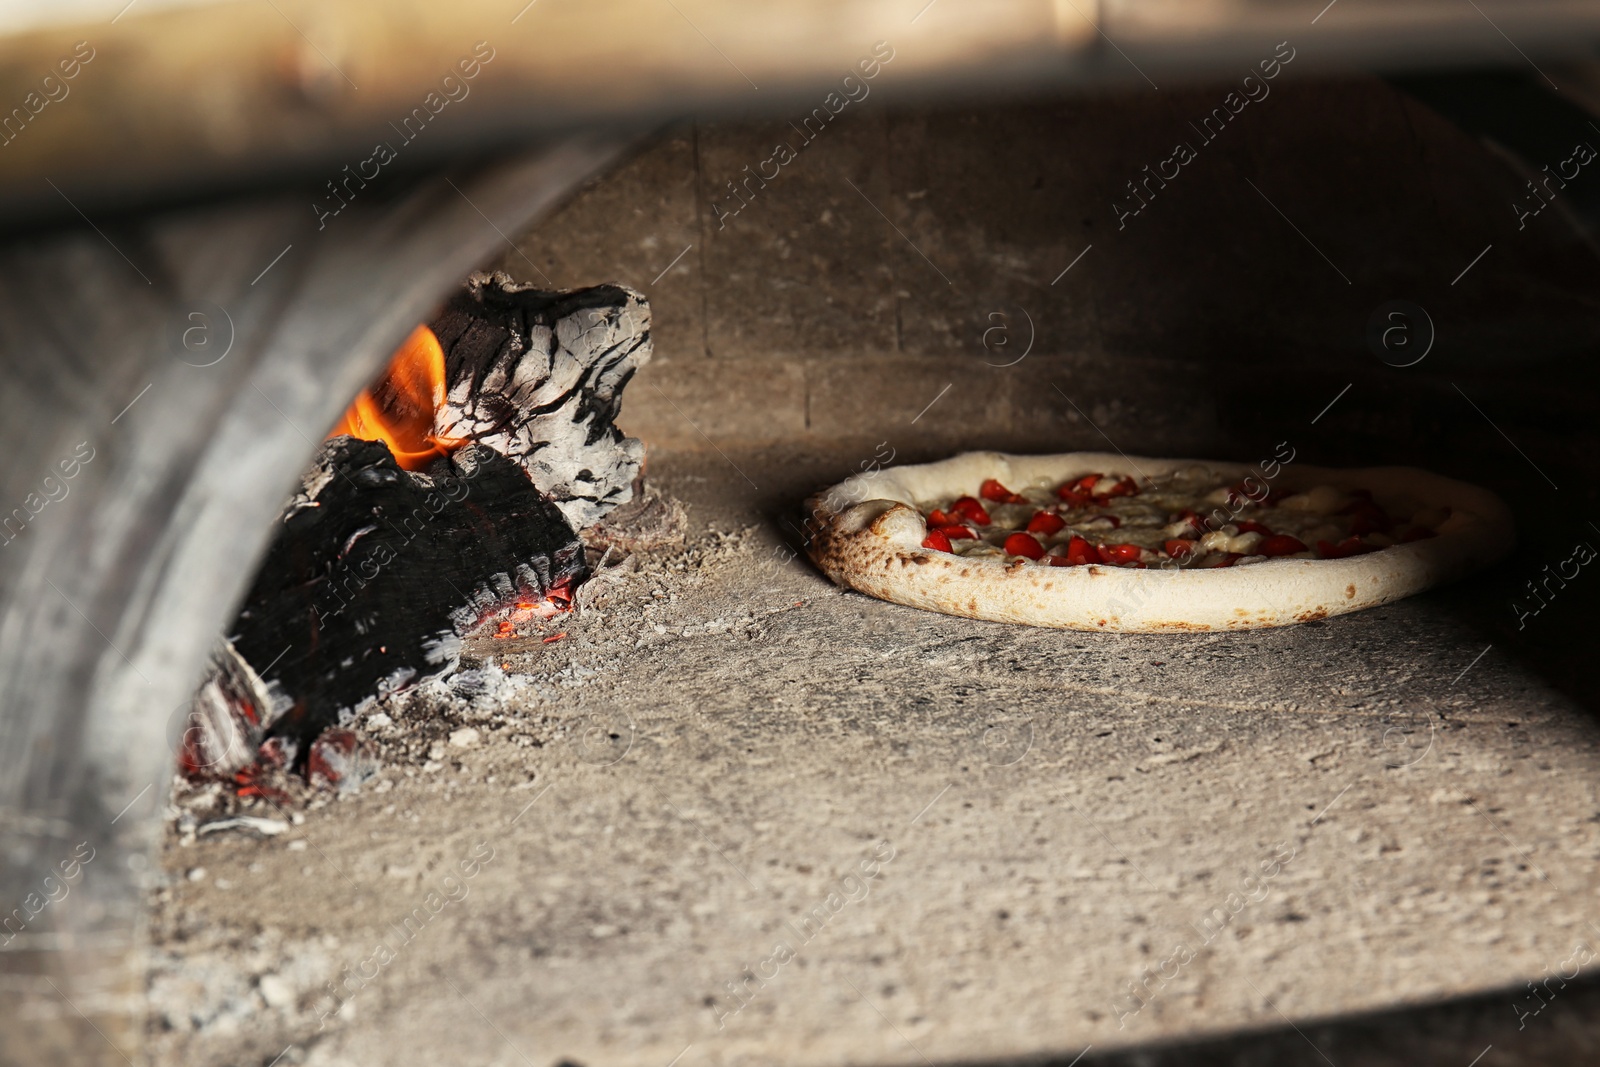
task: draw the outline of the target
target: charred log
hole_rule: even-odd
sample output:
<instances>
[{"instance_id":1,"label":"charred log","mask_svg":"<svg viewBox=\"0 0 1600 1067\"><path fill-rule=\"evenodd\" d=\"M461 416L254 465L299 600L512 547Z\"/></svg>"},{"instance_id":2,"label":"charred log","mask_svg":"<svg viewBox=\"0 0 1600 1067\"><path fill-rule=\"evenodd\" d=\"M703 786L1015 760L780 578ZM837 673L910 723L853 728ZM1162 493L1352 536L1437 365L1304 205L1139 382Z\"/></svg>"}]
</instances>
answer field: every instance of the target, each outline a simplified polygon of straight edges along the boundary
<instances>
[{"instance_id":1,"label":"charred log","mask_svg":"<svg viewBox=\"0 0 1600 1067\"><path fill-rule=\"evenodd\" d=\"M650 310L641 293L611 285L561 292L540 291L500 274L476 274L431 325L445 354L447 401L433 426L439 438L473 440L521 464L537 487L555 503L575 529L588 527L631 498L644 455L642 442L624 436L615 424L623 387L651 355Z\"/></svg>"},{"instance_id":2,"label":"charred log","mask_svg":"<svg viewBox=\"0 0 1600 1067\"><path fill-rule=\"evenodd\" d=\"M180 772L189 777L228 777L256 760L266 722L280 710L270 690L231 643L225 641L213 655L207 675L183 717L173 724L179 731L173 740Z\"/></svg>"},{"instance_id":3,"label":"charred log","mask_svg":"<svg viewBox=\"0 0 1600 1067\"><path fill-rule=\"evenodd\" d=\"M325 729L347 721L361 704L457 666L463 636L508 604L521 600L564 607L587 572L581 543L562 513L533 486L522 468L488 448L472 444L438 461L426 472L404 472L384 444L340 436L327 442L296 495L228 637L233 650L257 675L274 705L265 733L303 766L312 740ZM202 691L219 694L241 688L211 681Z\"/></svg>"},{"instance_id":4,"label":"charred log","mask_svg":"<svg viewBox=\"0 0 1600 1067\"><path fill-rule=\"evenodd\" d=\"M614 285L564 292L539 292L502 274L477 274L427 329L414 334L383 381L364 394L341 428L400 442L404 469L387 444L340 435L326 442L282 515L280 529L188 717L179 751L180 769L193 776L226 777L262 790L255 776L290 766L317 782L347 785L369 771L358 738L342 730L364 704L456 667L465 635L507 609L548 614L567 608L588 567L576 530L594 524L636 496L644 446L616 428L622 388L650 355L649 308L640 294ZM417 452L411 439L427 434Z\"/></svg>"}]
</instances>

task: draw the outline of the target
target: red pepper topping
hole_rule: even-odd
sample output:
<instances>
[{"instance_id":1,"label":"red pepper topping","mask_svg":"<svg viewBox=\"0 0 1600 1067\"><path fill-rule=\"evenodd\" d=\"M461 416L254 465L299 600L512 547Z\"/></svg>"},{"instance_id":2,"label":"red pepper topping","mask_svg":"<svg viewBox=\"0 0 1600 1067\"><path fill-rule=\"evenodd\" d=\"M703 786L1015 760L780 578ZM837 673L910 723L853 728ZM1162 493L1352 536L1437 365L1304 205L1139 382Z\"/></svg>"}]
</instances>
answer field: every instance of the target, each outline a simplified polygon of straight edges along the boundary
<instances>
[{"instance_id":1,"label":"red pepper topping","mask_svg":"<svg viewBox=\"0 0 1600 1067\"><path fill-rule=\"evenodd\" d=\"M1072 536L1068 544L1066 555L1069 565L1084 565L1100 562L1099 554L1089 542L1080 536Z\"/></svg>"},{"instance_id":2,"label":"red pepper topping","mask_svg":"<svg viewBox=\"0 0 1600 1067\"><path fill-rule=\"evenodd\" d=\"M951 506L951 511L972 522L981 525L988 525L992 522L990 515L980 502L971 496L963 496L955 501Z\"/></svg>"},{"instance_id":3,"label":"red pepper topping","mask_svg":"<svg viewBox=\"0 0 1600 1067\"><path fill-rule=\"evenodd\" d=\"M1194 509L1184 508L1179 512L1179 518L1183 521L1187 522L1197 535L1203 535L1207 530L1205 521Z\"/></svg>"},{"instance_id":4,"label":"red pepper topping","mask_svg":"<svg viewBox=\"0 0 1600 1067\"><path fill-rule=\"evenodd\" d=\"M938 528L953 524L953 520L947 513L938 509L934 509L929 515L927 521L928 528Z\"/></svg>"},{"instance_id":5,"label":"red pepper topping","mask_svg":"<svg viewBox=\"0 0 1600 1067\"><path fill-rule=\"evenodd\" d=\"M1184 539L1172 539L1164 542L1163 548L1168 556L1174 558L1180 558L1188 555L1195 550L1197 542Z\"/></svg>"},{"instance_id":6,"label":"red pepper topping","mask_svg":"<svg viewBox=\"0 0 1600 1067\"><path fill-rule=\"evenodd\" d=\"M1056 554L1052 552L1045 557L1044 561L1051 566L1057 566L1064 567L1077 565L1070 560L1067 556Z\"/></svg>"},{"instance_id":7,"label":"red pepper topping","mask_svg":"<svg viewBox=\"0 0 1600 1067\"><path fill-rule=\"evenodd\" d=\"M1273 536L1272 531L1261 523L1250 520L1244 520L1235 522L1235 524L1240 534L1249 533L1257 533L1269 538Z\"/></svg>"},{"instance_id":8,"label":"red pepper topping","mask_svg":"<svg viewBox=\"0 0 1600 1067\"><path fill-rule=\"evenodd\" d=\"M1045 551L1040 542L1028 533L1018 532L1008 536L1004 543L1004 550L1009 554L1023 557L1036 561L1040 559L1045 555Z\"/></svg>"},{"instance_id":9,"label":"red pepper topping","mask_svg":"<svg viewBox=\"0 0 1600 1067\"><path fill-rule=\"evenodd\" d=\"M953 524L939 527L936 532L942 533L952 541L962 539L977 539L978 535L967 526L959 524Z\"/></svg>"},{"instance_id":10,"label":"red pepper topping","mask_svg":"<svg viewBox=\"0 0 1600 1067\"><path fill-rule=\"evenodd\" d=\"M1027 499L1019 494L1014 493L997 480L992 478L985 480L980 487L980 496L987 500L1002 503L1027 503Z\"/></svg>"},{"instance_id":11,"label":"red pepper topping","mask_svg":"<svg viewBox=\"0 0 1600 1067\"><path fill-rule=\"evenodd\" d=\"M934 530L929 533L922 543L921 547L928 549L949 553L953 551L950 540L947 535L940 531Z\"/></svg>"},{"instance_id":12,"label":"red pepper topping","mask_svg":"<svg viewBox=\"0 0 1600 1067\"><path fill-rule=\"evenodd\" d=\"M1026 528L1028 532L1043 534L1047 536L1053 535L1063 529L1067 523L1060 516L1050 512L1038 511L1030 520Z\"/></svg>"},{"instance_id":13,"label":"red pepper topping","mask_svg":"<svg viewBox=\"0 0 1600 1067\"><path fill-rule=\"evenodd\" d=\"M1227 552L1221 562L1216 565L1218 568L1227 567L1231 567L1241 558L1243 558L1243 553Z\"/></svg>"},{"instance_id":14,"label":"red pepper topping","mask_svg":"<svg viewBox=\"0 0 1600 1067\"><path fill-rule=\"evenodd\" d=\"M1298 539L1286 534L1277 534L1265 538L1256 548L1256 553L1270 557L1284 556L1306 551L1306 546Z\"/></svg>"}]
</instances>

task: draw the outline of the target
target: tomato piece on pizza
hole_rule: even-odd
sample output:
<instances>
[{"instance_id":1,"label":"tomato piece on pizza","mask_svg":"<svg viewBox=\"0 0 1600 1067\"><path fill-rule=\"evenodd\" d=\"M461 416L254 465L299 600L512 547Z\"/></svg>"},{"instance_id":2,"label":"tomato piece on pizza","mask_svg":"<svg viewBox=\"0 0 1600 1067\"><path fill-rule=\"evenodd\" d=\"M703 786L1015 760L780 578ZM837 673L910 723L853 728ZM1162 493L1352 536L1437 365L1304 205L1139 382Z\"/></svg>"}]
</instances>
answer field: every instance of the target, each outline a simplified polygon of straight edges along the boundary
<instances>
[{"instance_id":1,"label":"tomato piece on pizza","mask_svg":"<svg viewBox=\"0 0 1600 1067\"><path fill-rule=\"evenodd\" d=\"M992 521L990 514L978 500L969 496L963 496L954 501L950 510L971 522L981 525L990 525Z\"/></svg>"},{"instance_id":2,"label":"tomato piece on pizza","mask_svg":"<svg viewBox=\"0 0 1600 1067\"><path fill-rule=\"evenodd\" d=\"M1080 492L1073 485L1063 485L1056 490L1057 497L1063 502L1074 508L1080 508L1088 506L1090 502L1089 494Z\"/></svg>"},{"instance_id":3,"label":"tomato piece on pizza","mask_svg":"<svg viewBox=\"0 0 1600 1067\"><path fill-rule=\"evenodd\" d=\"M1110 479L1103 478L1095 483L1092 495L1094 502L1102 506L1109 504L1110 500L1117 497L1132 496L1139 494L1139 488L1136 481L1130 477L1124 476L1108 486L1102 487L1101 483Z\"/></svg>"},{"instance_id":4,"label":"tomato piece on pizza","mask_svg":"<svg viewBox=\"0 0 1600 1067\"><path fill-rule=\"evenodd\" d=\"M1070 539L1067 548L1066 557L1070 565L1077 566L1100 562L1098 551L1083 537L1074 535Z\"/></svg>"},{"instance_id":5,"label":"tomato piece on pizza","mask_svg":"<svg viewBox=\"0 0 1600 1067\"><path fill-rule=\"evenodd\" d=\"M1019 504L1024 504L1028 502L1026 497L1013 492L996 479L990 477L981 484L979 494L983 499L998 503Z\"/></svg>"},{"instance_id":6,"label":"tomato piece on pizza","mask_svg":"<svg viewBox=\"0 0 1600 1067\"><path fill-rule=\"evenodd\" d=\"M1017 532L1009 535L1006 539L1003 546L1005 552L1011 555L1021 556L1030 560L1037 561L1043 558L1045 554L1044 546L1034 537L1026 532Z\"/></svg>"},{"instance_id":7,"label":"tomato piece on pizza","mask_svg":"<svg viewBox=\"0 0 1600 1067\"><path fill-rule=\"evenodd\" d=\"M1100 549L1102 560L1108 563L1118 564L1139 562L1143 550L1137 545L1129 543L1122 543L1103 546Z\"/></svg>"},{"instance_id":8,"label":"tomato piece on pizza","mask_svg":"<svg viewBox=\"0 0 1600 1067\"><path fill-rule=\"evenodd\" d=\"M1337 543L1321 540L1317 542L1317 554L1324 559L1343 559L1380 550L1376 546L1365 543L1359 536L1351 536Z\"/></svg>"},{"instance_id":9,"label":"tomato piece on pizza","mask_svg":"<svg viewBox=\"0 0 1600 1067\"><path fill-rule=\"evenodd\" d=\"M1056 514L1046 511L1038 511L1030 520L1026 528L1028 532L1052 536L1066 527L1066 521Z\"/></svg>"},{"instance_id":10,"label":"tomato piece on pizza","mask_svg":"<svg viewBox=\"0 0 1600 1067\"><path fill-rule=\"evenodd\" d=\"M1296 554L1307 551L1307 546L1297 538L1286 534L1274 534L1263 539L1256 547L1256 553L1270 557L1277 557Z\"/></svg>"}]
</instances>

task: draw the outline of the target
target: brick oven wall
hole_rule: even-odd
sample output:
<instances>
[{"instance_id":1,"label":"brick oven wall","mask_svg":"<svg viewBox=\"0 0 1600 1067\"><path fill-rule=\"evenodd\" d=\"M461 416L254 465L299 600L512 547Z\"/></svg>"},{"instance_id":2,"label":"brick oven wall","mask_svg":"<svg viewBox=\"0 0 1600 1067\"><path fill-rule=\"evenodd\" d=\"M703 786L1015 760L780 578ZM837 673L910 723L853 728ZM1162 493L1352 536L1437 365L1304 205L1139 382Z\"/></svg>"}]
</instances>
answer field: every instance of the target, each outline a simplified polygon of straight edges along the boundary
<instances>
[{"instance_id":1,"label":"brick oven wall","mask_svg":"<svg viewBox=\"0 0 1600 1067\"><path fill-rule=\"evenodd\" d=\"M1245 457L1287 436L1325 462L1413 462L1469 474L1491 468L1514 480L1530 473L1450 385L1492 406L1497 424L1552 466L1585 462L1591 430L1553 427L1548 412L1572 403L1572 385L1593 381L1584 356L1595 347L1597 260L1555 211L1519 232L1512 210L1523 180L1505 161L1377 78L1316 79L1291 65L1209 143L1194 127L1236 88L1229 83L1087 95L952 111L875 99L846 110L810 144L784 119L682 124L584 190L501 258L500 269L562 288L614 280L644 289L655 311L657 356L629 392L622 424L659 449L760 446L861 450L887 438L903 458L977 446L1025 450L1120 447L1132 453L1191 453ZM1362 336L1372 311L1399 297L1425 306L1441 338L1426 362L1402 371L1377 360ZM1182 139L1198 152L1165 187L1148 178ZM780 141L801 147L770 183L753 180ZM1495 246L1457 285L1450 281L1489 243ZM1313 425L1312 420L1347 383L1353 390ZM1131 215L1135 179L1148 205ZM748 203L729 191L730 180L744 180Z\"/></svg>"}]
</instances>

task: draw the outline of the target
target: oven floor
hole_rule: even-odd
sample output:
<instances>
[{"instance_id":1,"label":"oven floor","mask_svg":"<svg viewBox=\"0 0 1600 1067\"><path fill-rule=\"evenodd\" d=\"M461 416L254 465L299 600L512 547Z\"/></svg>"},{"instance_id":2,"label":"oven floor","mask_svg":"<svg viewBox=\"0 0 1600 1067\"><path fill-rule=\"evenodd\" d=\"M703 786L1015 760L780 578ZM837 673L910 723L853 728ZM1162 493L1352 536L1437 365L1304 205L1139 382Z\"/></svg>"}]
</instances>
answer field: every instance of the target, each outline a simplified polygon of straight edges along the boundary
<instances>
[{"instance_id":1,"label":"oven floor","mask_svg":"<svg viewBox=\"0 0 1600 1067\"><path fill-rule=\"evenodd\" d=\"M317 808L281 837L258 841L224 833L164 846L165 887L154 892L151 1041L158 1063L415 1063L644 1065L997 1061L1042 1055L1094 1064L1121 1047L1267 1029L1288 1035L1274 1062L1391 1062L1348 1056L1350 1035L1307 1021L1490 992L1467 1021L1430 1031L1426 1011L1400 1017L1386 1032L1423 1044L1395 1063L1494 1049L1484 1067L1587 1046L1596 1026L1566 1017L1556 978L1537 1001L1521 983L1575 967L1574 944L1596 942L1596 731L1590 717L1464 622L1458 589L1308 626L1252 633L1151 637L1045 631L943 617L839 592L800 559L784 562L777 530L805 493L855 467L855 457L743 452L653 455L651 479L690 509L687 546L641 554L556 641L481 642L473 655L508 666L512 682L428 727L436 760L388 767L357 795ZM472 745L444 740L467 723L480 731Z\"/></svg>"}]
</instances>

